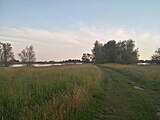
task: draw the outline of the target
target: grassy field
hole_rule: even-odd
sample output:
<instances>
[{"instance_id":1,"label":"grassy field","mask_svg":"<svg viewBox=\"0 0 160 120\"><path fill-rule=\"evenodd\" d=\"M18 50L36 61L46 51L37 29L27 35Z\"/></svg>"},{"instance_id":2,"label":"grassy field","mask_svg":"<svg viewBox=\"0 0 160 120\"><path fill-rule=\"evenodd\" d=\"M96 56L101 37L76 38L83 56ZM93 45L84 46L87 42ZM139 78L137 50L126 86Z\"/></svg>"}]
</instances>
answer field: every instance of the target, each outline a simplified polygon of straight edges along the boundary
<instances>
[{"instance_id":1,"label":"grassy field","mask_svg":"<svg viewBox=\"0 0 160 120\"><path fill-rule=\"evenodd\" d=\"M18 120L16 119L25 120L84 120L160 120L160 118L156 115L160 108L160 66L151 65L149 66L125 65L107 64L109 65L78 65L58 66L39 68L0 68L0 119L7 120L5 119ZM136 86L142 89L134 89L135 85Z\"/></svg>"},{"instance_id":2,"label":"grassy field","mask_svg":"<svg viewBox=\"0 0 160 120\"><path fill-rule=\"evenodd\" d=\"M45 119L62 120L91 119L92 115L90 109L90 105L95 106L91 102L91 94L99 89L102 78L102 74L101 70L97 67L92 65L76 65L74 66L63 66L40 68L1 68L0 71L0 119L5 119L3 120L9 119L13 120L22 119L20 120L33 119L40 120Z\"/></svg>"},{"instance_id":3,"label":"grassy field","mask_svg":"<svg viewBox=\"0 0 160 120\"><path fill-rule=\"evenodd\" d=\"M121 93L120 95L120 91L122 92L122 90L116 91L115 89L114 91L110 90L110 92L112 91L114 95L115 92L118 92L117 96L114 97L116 97L118 96L119 101L123 100L125 102L124 103L121 107L123 108L120 108L121 110L126 107L125 103L129 104L129 101L126 101L124 100L131 99L133 103L130 102L129 106L131 106L132 110L135 110L133 112L137 111L138 113L139 114L133 116L136 117L134 116L138 117L133 119L140 120L152 120L156 119L160 120L160 117L157 116L157 114L160 114L160 66L156 65L145 65L147 66L139 65L123 65L113 64L110 64L106 65L102 65L101 67L107 71L109 77L111 77L111 83L117 84L117 88L120 89L124 89L124 91L125 93ZM128 107L126 111L126 114L127 112L130 118L131 116L131 111L129 107ZM128 95L124 98L120 99L121 95L126 95L124 94ZM134 89L135 86L141 88L143 88L139 90L140 89ZM111 88L114 89L113 85L112 84ZM123 86L120 87L121 83ZM125 111L124 109L123 113ZM125 113L124 117L126 115Z\"/></svg>"}]
</instances>

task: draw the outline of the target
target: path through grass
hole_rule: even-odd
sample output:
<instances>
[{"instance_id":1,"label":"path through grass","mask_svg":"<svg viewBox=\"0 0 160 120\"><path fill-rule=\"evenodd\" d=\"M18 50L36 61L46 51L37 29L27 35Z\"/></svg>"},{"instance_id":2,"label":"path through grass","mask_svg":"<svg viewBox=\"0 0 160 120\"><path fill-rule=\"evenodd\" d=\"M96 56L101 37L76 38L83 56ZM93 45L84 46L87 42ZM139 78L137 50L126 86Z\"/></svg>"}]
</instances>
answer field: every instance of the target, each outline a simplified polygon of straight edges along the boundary
<instances>
[{"instance_id":1,"label":"path through grass","mask_svg":"<svg viewBox=\"0 0 160 120\"><path fill-rule=\"evenodd\" d=\"M129 65L102 65L98 66L92 65L71 65L69 66L60 66L41 68L0 68L0 119L7 120L9 119L14 120L20 119L21 120L66 120L159 120L160 118L156 116L157 109L156 107L160 106L160 82L160 75L157 73L160 73L160 68L156 66L145 66L141 67Z\"/></svg>"},{"instance_id":2,"label":"path through grass","mask_svg":"<svg viewBox=\"0 0 160 120\"><path fill-rule=\"evenodd\" d=\"M105 73L105 77L103 87L104 96L103 101L106 101L102 104L104 104L99 111L101 113L97 119L98 120L153 120L157 119L155 114L153 105L152 104L144 94L145 91L141 91L134 89L132 85L128 83L132 81L132 79L128 77L127 77L121 73L118 72L109 68L103 66L103 68L101 65L101 68L104 72Z\"/></svg>"}]
</instances>

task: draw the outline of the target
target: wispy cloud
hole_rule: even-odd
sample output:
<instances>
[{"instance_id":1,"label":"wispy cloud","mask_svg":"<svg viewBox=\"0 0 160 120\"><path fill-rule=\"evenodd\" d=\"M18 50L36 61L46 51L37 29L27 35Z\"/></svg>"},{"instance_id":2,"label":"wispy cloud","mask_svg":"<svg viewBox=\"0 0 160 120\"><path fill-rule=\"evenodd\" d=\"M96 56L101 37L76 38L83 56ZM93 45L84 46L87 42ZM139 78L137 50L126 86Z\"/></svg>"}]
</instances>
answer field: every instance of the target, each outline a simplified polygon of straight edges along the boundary
<instances>
[{"instance_id":1,"label":"wispy cloud","mask_svg":"<svg viewBox=\"0 0 160 120\"><path fill-rule=\"evenodd\" d=\"M6 27L1 27L0 30L0 41L13 43L12 44L15 52L15 55L23 49L27 45L33 45L37 54L37 59L40 60L59 60L71 58L81 58L82 53L85 52L90 52L93 46L93 44L95 40L99 40L100 42L105 43L109 40L113 40L113 39L118 41L121 40L125 40L131 38L136 41L136 45L139 49L141 54L140 58L147 59L149 59L151 55L154 51L156 48L160 47L160 36L159 32L155 33L147 32L148 31L143 32L121 28L100 27L94 26L83 26L83 25L73 31L69 30L59 31L54 32L45 30L28 28L16 27L12 28Z\"/></svg>"}]
</instances>

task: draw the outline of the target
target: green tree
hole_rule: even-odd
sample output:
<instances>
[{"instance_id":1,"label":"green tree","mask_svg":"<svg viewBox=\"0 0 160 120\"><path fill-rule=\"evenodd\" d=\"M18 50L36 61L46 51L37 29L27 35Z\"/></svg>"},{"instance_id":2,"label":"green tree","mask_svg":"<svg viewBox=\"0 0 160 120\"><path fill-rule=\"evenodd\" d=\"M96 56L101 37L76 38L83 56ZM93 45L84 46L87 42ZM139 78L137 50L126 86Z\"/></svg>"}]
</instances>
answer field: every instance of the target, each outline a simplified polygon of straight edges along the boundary
<instances>
[{"instance_id":1,"label":"green tree","mask_svg":"<svg viewBox=\"0 0 160 120\"><path fill-rule=\"evenodd\" d=\"M82 62L85 63L91 63L92 61L92 55L88 53L84 53L82 57Z\"/></svg>"},{"instance_id":2,"label":"green tree","mask_svg":"<svg viewBox=\"0 0 160 120\"><path fill-rule=\"evenodd\" d=\"M9 66L9 61L10 61L14 59L14 56L12 51L12 47L10 43L4 43L0 42L0 62L6 66L6 67Z\"/></svg>"},{"instance_id":3,"label":"green tree","mask_svg":"<svg viewBox=\"0 0 160 120\"><path fill-rule=\"evenodd\" d=\"M132 64L137 62L138 60L139 55L138 52L138 48L135 49L135 41L132 40L132 39L128 39L130 40L119 41L117 44L115 40L108 41L104 46L97 41L94 44L94 48L92 50L93 55L93 59L94 63L115 63L128 64Z\"/></svg>"},{"instance_id":4,"label":"green tree","mask_svg":"<svg viewBox=\"0 0 160 120\"><path fill-rule=\"evenodd\" d=\"M128 40L120 41L117 43L117 60L116 58L117 63L128 64L132 64L137 62L138 60L139 55L138 52L139 52L137 47L135 50L135 41L134 41L131 39Z\"/></svg>"},{"instance_id":5,"label":"green tree","mask_svg":"<svg viewBox=\"0 0 160 120\"><path fill-rule=\"evenodd\" d=\"M103 59L102 61L102 46L104 46L97 41L95 41L94 46L92 50L93 58L93 62L96 63L102 63Z\"/></svg>"},{"instance_id":6,"label":"green tree","mask_svg":"<svg viewBox=\"0 0 160 120\"><path fill-rule=\"evenodd\" d=\"M160 49L159 47L156 51L155 49L155 53L152 55L151 60L156 63L160 64Z\"/></svg>"},{"instance_id":7,"label":"green tree","mask_svg":"<svg viewBox=\"0 0 160 120\"><path fill-rule=\"evenodd\" d=\"M112 41L109 41L105 44L104 45L102 50L103 56L103 62L106 63L115 63L116 61L117 52L117 48L116 41L114 40L110 40Z\"/></svg>"},{"instance_id":8,"label":"green tree","mask_svg":"<svg viewBox=\"0 0 160 120\"><path fill-rule=\"evenodd\" d=\"M32 44L31 46L28 47L28 46L24 49L21 51L22 52L18 54L19 58L20 56L21 62L26 62L27 64L27 66L31 66L34 61L36 60L35 53L33 49L33 48Z\"/></svg>"}]
</instances>

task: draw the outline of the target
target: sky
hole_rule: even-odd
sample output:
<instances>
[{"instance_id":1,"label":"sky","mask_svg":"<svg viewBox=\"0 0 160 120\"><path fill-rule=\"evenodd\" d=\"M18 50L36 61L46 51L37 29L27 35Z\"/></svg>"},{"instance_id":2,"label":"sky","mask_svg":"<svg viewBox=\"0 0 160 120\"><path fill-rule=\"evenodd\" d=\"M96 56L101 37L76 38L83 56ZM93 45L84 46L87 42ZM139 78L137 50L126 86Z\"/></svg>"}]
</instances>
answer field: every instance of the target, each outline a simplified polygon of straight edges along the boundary
<instances>
[{"instance_id":1,"label":"sky","mask_svg":"<svg viewBox=\"0 0 160 120\"><path fill-rule=\"evenodd\" d=\"M115 41L133 39L136 45L139 49L140 55L140 59L150 59L155 50L160 47L160 0L0 0L0 42L8 42L12 44L15 58L19 59L18 58L17 54L25 48L26 46L33 45L35 50L36 54L37 61L46 60L52 60L77 59L81 59L83 53L90 53L94 43L97 40L104 44L111 40L117 40Z\"/></svg>"}]
</instances>

